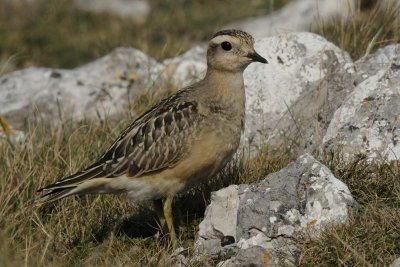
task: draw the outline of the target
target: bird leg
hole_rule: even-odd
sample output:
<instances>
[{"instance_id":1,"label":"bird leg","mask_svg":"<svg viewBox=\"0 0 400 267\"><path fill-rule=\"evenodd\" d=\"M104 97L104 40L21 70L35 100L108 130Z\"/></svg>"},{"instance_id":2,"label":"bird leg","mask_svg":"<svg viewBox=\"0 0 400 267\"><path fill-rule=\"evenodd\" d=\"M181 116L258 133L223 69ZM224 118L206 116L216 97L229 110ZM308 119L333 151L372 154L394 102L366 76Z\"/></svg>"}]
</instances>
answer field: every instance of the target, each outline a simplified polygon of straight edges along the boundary
<instances>
[{"instance_id":1,"label":"bird leg","mask_svg":"<svg viewBox=\"0 0 400 267\"><path fill-rule=\"evenodd\" d=\"M160 224L159 225L162 232L163 233L165 233L167 229L165 227L166 221L164 215L163 208L163 204L161 199L155 199L157 200L153 200L154 208L158 218Z\"/></svg>"},{"instance_id":2,"label":"bird leg","mask_svg":"<svg viewBox=\"0 0 400 267\"><path fill-rule=\"evenodd\" d=\"M159 225L163 234L167 233L167 231L170 235L170 238L174 246L176 245L176 236L173 223L172 208L172 201L173 197L167 197L163 203L161 199L153 200L154 207L159 221L160 225Z\"/></svg>"},{"instance_id":3,"label":"bird leg","mask_svg":"<svg viewBox=\"0 0 400 267\"><path fill-rule=\"evenodd\" d=\"M5 118L0 116L0 125L4 132L7 138L8 137L9 137L15 134L15 132L14 132Z\"/></svg>"},{"instance_id":4,"label":"bird leg","mask_svg":"<svg viewBox=\"0 0 400 267\"><path fill-rule=\"evenodd\" d=\"M173 246L176 247L177 241L176 235L173 222L172 209L172 204L173 196L168 196L164 201L163 206L163 210L165 219L169 232L171 241Z\"/></svg>"}]
</instances>

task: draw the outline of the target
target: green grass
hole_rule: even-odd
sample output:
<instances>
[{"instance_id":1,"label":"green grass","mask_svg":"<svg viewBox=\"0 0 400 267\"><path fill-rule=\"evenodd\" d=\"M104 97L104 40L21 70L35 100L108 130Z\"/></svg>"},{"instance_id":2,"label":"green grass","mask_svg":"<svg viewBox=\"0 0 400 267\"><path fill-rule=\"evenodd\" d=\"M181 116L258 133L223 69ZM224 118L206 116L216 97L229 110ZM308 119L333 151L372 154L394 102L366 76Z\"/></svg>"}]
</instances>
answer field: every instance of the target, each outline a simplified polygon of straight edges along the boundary
<instances>
[{"instance_id":1,"label":"green grass","mask_svg":"<svg viewBox=\"0 0 400 267\"><path fill-rule=\"evenodd\" d=\"M25 144L13 146L3 141L0 146L0 266L109 266L113 265L164 266L173 264L168 256L172 251L168 238L157 236L157 226L153 210L146 204L142 205L132 204L117 196L95 196L71 197L44 208L35 207L36 189L85 166L95 160L129 122L131 113L127 111L121 120L86 120L79 122L71 122L67 116L57 125L52 125L40 118L25 126L28 138ZM235 6L225 1L174 1L150 0L154 10L143 26L107 15L94 15L74 10L69 1L40 1L36 5L25 7L11 7L0 1L0 59L9 59L19 68L32 65L42 65L54 67L73 67L97 58L118 45L132 45L158 58L173 56L190 47L194 43L205 39L219 27L238 18L265 13L271 10L270 3L279 1L243 1L235 1ZM336 176L348 185L358 204L348 224L331 229L315 240L305 240L299 243L303 251L300 261L300 266L386 266L400 254L400 167L397 163L387 164L367 164L363 159L347 165L337 156L321 160L333 171ZM270 173L278 171L291 161L291 156L284 150L273 152L263 151L256 157L248 161L237 158L215 178L179 196L174 203L174 217L179 229L180 243L191 252L196 231L210 197L210 192L234 183L249 183L258 181ZM346 22L337 19L323 23L313 29L344 49L356 58L387 44L399 42L399 24L393 19L396 14L394 9L385 10L366 4L354 17ZM133 106L136 114L170 93L172 90L138 97ZM214 262L204 262L196 264L213 266Z\"/></svg>"}]
</instances>

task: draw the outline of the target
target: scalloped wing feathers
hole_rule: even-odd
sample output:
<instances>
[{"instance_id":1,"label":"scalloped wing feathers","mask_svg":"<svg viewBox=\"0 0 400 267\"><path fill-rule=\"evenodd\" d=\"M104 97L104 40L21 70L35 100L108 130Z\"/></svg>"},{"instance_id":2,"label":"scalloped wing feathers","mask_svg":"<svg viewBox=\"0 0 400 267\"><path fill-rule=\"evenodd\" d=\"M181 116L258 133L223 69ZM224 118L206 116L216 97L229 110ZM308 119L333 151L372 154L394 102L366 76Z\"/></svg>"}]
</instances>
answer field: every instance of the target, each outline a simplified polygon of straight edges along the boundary
<instances>
[{"instance_id":1,"label":"scalloped wing feathers","mask_svg":"<svg viewBox=\"0 0 400 267\"><path fill-rule=\"evenodd\" d=\"M74 188L83 182L90 179L102 177L111 178L120 176L124 174L130 177L139 177L146 174L163 170L163 169L172 167L184 157L188 143L199 125L201 118L198 112L198 105L196 101L185 101L185 91L181 90L180 92L164 100L135 120L132 124L127 127L104 154L93 164L87 168L77 173L39 190L44 192L44 196L48 196L52 194L59 195L58 189L69 189ZM55 199L64 198L64 195Z\"/></svg>"}]
</instances>

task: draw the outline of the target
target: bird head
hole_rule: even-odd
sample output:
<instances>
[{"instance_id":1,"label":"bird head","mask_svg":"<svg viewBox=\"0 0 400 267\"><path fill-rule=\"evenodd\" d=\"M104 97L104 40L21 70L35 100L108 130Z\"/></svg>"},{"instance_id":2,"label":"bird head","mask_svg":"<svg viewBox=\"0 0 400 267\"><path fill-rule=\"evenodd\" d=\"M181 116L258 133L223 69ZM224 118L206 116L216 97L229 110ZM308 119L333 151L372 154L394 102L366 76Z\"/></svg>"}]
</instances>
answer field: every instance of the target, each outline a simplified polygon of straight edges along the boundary
<instances>
[{"instance_id":1,"label":"bird head","mask_svg":"<svg viewBox=\"0 0 400 267\"><path fill-rule=\"evenodd\" d=\"M237 30L223 30L218 32L217 32L209 42L207 53L207 63L209 68L222 71L235 72L242 72L249 64L253 62L268 63L266 59L259 55L254 48L254 38L249 34L243 31Z\"/></svg>"}]
</instances>

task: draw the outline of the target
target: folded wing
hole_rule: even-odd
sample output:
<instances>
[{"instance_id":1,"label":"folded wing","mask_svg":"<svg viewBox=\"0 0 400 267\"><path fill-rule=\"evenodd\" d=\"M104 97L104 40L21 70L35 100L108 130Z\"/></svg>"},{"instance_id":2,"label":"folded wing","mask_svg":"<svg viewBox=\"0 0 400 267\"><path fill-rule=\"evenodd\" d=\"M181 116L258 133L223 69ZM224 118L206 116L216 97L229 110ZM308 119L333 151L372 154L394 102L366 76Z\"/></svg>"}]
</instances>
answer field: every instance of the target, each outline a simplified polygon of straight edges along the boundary
<instances>
[{"instance_id":1,"label":"folded wing","mask_svg":"<svg viewBox=\"0 0 400 267\"><path fill-rule=\"evenodd\" d=\"M111 178L126 175L130 177L140 177L150 173L157 172L172 167L182 159L187 151L193 134L198 128L201 121L201 117L198 112L198 107L196 101L183 101L180 93L164 100L142 115L126 128L105 153L93 164L87 168L75 174L60 180L55 183L38 190L43 192L43 197L48 197L50 201L61 198L76 192L75 188L87 180L98 178Z\"/></svg>"}]
</instances>

